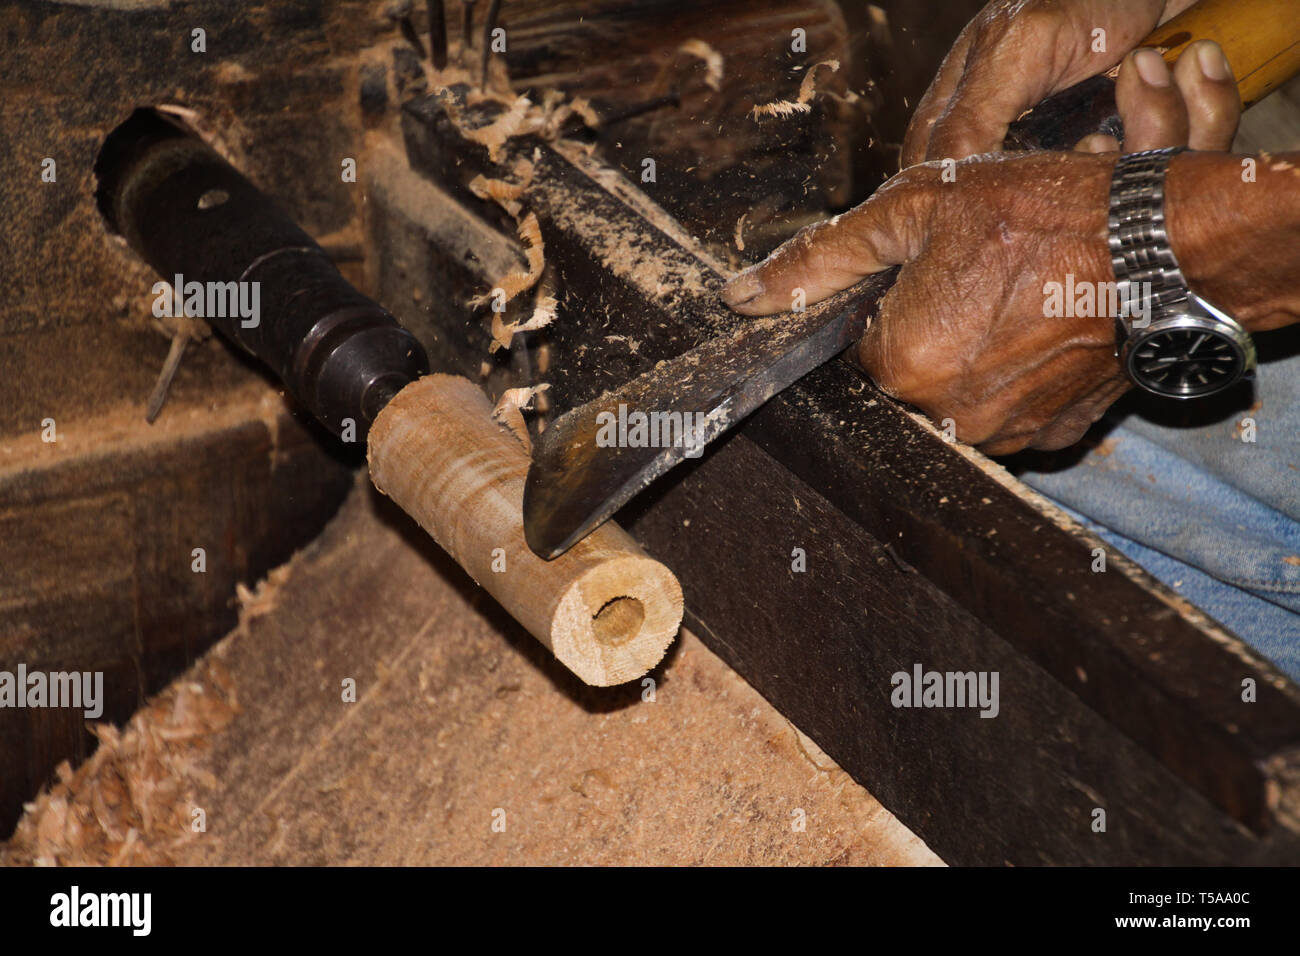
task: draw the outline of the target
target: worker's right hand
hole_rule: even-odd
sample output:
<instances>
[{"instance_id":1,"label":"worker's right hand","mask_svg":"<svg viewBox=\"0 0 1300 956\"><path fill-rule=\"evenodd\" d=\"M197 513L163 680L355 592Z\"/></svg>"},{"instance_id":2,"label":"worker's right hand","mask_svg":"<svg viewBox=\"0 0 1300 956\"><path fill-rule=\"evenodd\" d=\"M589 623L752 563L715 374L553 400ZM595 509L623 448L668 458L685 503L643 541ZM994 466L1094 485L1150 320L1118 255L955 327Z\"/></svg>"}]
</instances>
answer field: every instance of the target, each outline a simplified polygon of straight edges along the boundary
<instances>
[{"instance_id":1,"label":"worker's right hand","mask_svg":"<svg viewBox=\"0 0 1300 956\"><path fill-rule=\"evenodd\" d=\"M1191 7L1196 0L993 0L965 27L917 108L906 135L901 158L903 168L928 160L961 159L978 154L1000 150L1010 124L1044 98L1124 62L1126 71L1149 84L1169 81L1155 52L1133 50L1157 25ZM1180 74L1177 84L1192 119L1189 140L1192 149L1223 148L1200 143L1203 128L1212 128L1205 138L1221 139L1214 128L1223 98L1213 81L1205 82L1189 71L1189 86ZM1211 78L1215 55L1223 57L1215 44L1190 51L1205 57L1203 68ZM1109 144L1092 142L1084 146L1091 151L1105 149Z\"/></svg>"}]
</instances>

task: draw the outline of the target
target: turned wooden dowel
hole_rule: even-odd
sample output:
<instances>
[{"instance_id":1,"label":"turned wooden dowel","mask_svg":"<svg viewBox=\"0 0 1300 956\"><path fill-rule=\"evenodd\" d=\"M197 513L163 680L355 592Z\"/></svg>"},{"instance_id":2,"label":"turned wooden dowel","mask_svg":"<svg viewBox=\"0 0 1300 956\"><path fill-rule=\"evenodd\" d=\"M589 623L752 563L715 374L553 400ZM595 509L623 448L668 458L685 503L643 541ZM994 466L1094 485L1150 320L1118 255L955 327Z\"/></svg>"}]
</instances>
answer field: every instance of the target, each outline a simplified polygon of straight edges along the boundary
<instances>
[{"instance_id":1,"label":"turned wooden dowel","mask_svg":"<svg viewBox=\"0 0 1300 956\"><path fill-rule=\"evenodd\" d=\"M1197 40L1214 40L1223 48L1238 84L1244 106L1250 106L1300 72L1300 0L1203 0L1158 28L1142 45L1160 49L1172 65L1188 45Z\"/></svg>"},{"instance_id":2,"label":"turned wooden dowel","mask_svg":"<svg viewBox=\"0 0 1300 956\"><path fill-rule=\"evenodd\" d=\"M369 470L375 486L404 509L483 587L566 666L589 685L606 686L640 678L661 660L679 629L684 599L678 581L664 565L647 556L630 536L610 521L553 562L539 559L524 542L521 501L530 458L520 440L492 419L490 402L477 386L462 377L436 374L407 385L378 415L368 435Z\"/></svg>"}]
</instances>

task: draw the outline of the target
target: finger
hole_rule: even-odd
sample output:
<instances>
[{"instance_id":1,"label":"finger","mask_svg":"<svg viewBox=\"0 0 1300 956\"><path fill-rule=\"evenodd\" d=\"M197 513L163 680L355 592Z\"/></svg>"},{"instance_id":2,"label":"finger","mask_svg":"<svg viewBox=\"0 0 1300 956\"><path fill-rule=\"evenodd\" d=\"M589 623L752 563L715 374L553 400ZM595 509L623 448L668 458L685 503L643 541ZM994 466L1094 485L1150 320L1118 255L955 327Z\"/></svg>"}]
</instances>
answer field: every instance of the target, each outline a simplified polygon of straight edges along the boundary
<instances>
[{"instance_id":1,"label":"finger","mask_svg":"<svg viewBox=\"0 0 1300 956\"><path fill-rule=\"evenodd\" d=\"M1080 152L1097 154L1115 152L1120 151L1120 145L1117 139L1111 135L1100 133L1095 133L1085 137L1076 144L1075 150Z\"/></svg>"},{"instance_id":2,"label":"finger","mask_svg":"<svg viewBox=\"0 0 1300 956\"><path fill-rule=\"evenodd\" d=\"M906 168L926 160L933 128L946 109L951 98L963 76L975 33L974 28L969 24L946 56L929 88L918 103L905 135L901 158L901 167Z\"/></svg>"},{"instance_id":3,"label":"finger","mask_svg":"<svg viewBox=\"0 0 1300 956\"><path fill-rule=\"evenodd\" d=\"M1173 71L1176 84L1185 103L1189 124L1188 146L1193 150L1226 151L1230 149L1237 132L1242 110L1241 100L1231 68L1222 50L1217 43L1207 40L1191 44L1181 56Z\"/></svg>"},{"instance_id":4,"label":"finger","mask_svg":"<svg viewBox=\"0 0 1300 956\"><path fill-rule=\"evenodd\" d=\"M1050 89L1043 87L1041 79L1031 71L1013 68L1006 61L1006 57L1000 49L966 72L943 113L933 127L926 159L959 158L1001 150L1011 123L1046 96Z\"/></svg>"},{"instance_id":5,"label":"finger","mask_svg":"<svg viewBox=\"0 0 1300 956\"><path fill-rule=\"evenodd\" d=\"M801 291L803 304L810 305L852 285L867 276L903 262L920 252L932 196L928 187L917 181L896 179L855 209L804 229L761 262L731 279L724 288L722 298L733 310L748 315L765 315L792 309Z\"/></svg>"},{"instance_id":6,"label":"finger","mask_svg":"<svg viewBox=\"0 0 1300 956\"><path fill-rule=\"evenodd\" d=\"M1153 49L1144 48L1136 51L1124 60L1117 80L1116 100L1125 131L1124 151L1132 152L1186 145L1188 138L1188 113L1172 74L1161 55Z\"/></svg>"}]
</instances>

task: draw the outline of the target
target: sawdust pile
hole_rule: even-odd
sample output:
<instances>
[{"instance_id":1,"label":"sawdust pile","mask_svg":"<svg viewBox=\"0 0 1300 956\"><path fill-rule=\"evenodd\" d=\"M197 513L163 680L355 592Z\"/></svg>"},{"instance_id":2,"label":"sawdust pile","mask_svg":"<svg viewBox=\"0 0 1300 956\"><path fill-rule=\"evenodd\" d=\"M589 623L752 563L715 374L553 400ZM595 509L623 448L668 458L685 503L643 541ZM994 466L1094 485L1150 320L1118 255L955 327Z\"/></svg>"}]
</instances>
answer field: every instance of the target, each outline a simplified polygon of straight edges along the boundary
<instances>
[{"instance_id":1,"label":"sawdust pile","mask_svg":"<svg viewBox=\"0 0 1300 956\"><path fill-rule=\"evenodd\" d=\"M201 764L213 736L230 724L239 709L232 678L221 663L210 656L196 675L175 683L132 718L123 733L107 723L92 726L100 744L94 755L74 773L66 760L57 767L58 782L29 805L10 843L0 853L0 863L8 865L167 865L201 834L194 831L194 795L197 784L213 789L217 782Z\"/></svg>"},{"instance_id":2,"label":"sawdust pile","mask_svg":"<svg viewBox=\"0 0 1300 956\"><path fill-rule=\"evenodd\" d=\"M802 81L796 100L780 100L756 106L751 110L751 115L756 119L763 117L786 117L799 113L807 113L811 111L811 102L816 94L815 74L819 67L828 67L832 73L838 72L840 65L837 60L826 60L818 63L809 68Z\"/></svg>"}]
</instances>

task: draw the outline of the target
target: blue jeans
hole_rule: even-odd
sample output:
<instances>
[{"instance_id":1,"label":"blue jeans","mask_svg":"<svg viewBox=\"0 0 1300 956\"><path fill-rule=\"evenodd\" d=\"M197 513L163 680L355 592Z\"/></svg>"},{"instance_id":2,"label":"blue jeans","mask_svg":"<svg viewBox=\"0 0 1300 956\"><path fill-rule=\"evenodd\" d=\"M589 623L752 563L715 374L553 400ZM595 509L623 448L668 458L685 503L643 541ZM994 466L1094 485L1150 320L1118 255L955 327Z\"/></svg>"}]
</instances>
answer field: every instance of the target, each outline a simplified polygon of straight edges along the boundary
<instances>
[{"instance_id":1,"label":"blue jeans","mask_svg":"<svg viewBox=\"0 0 1300 956\"><path fill-rule=\"evenodd\" d=\"M1262 361L1253 390L1244 385L1225 401L1176 403L1136 396L1113 409L1094 434L1100 443L1064 456L1025 456L1018 477L1070 511L1104 540L1234 632L1293 679L1300 680L1300 329L1293 328L1257 336Z\"/></svg>"}]
</instances>

